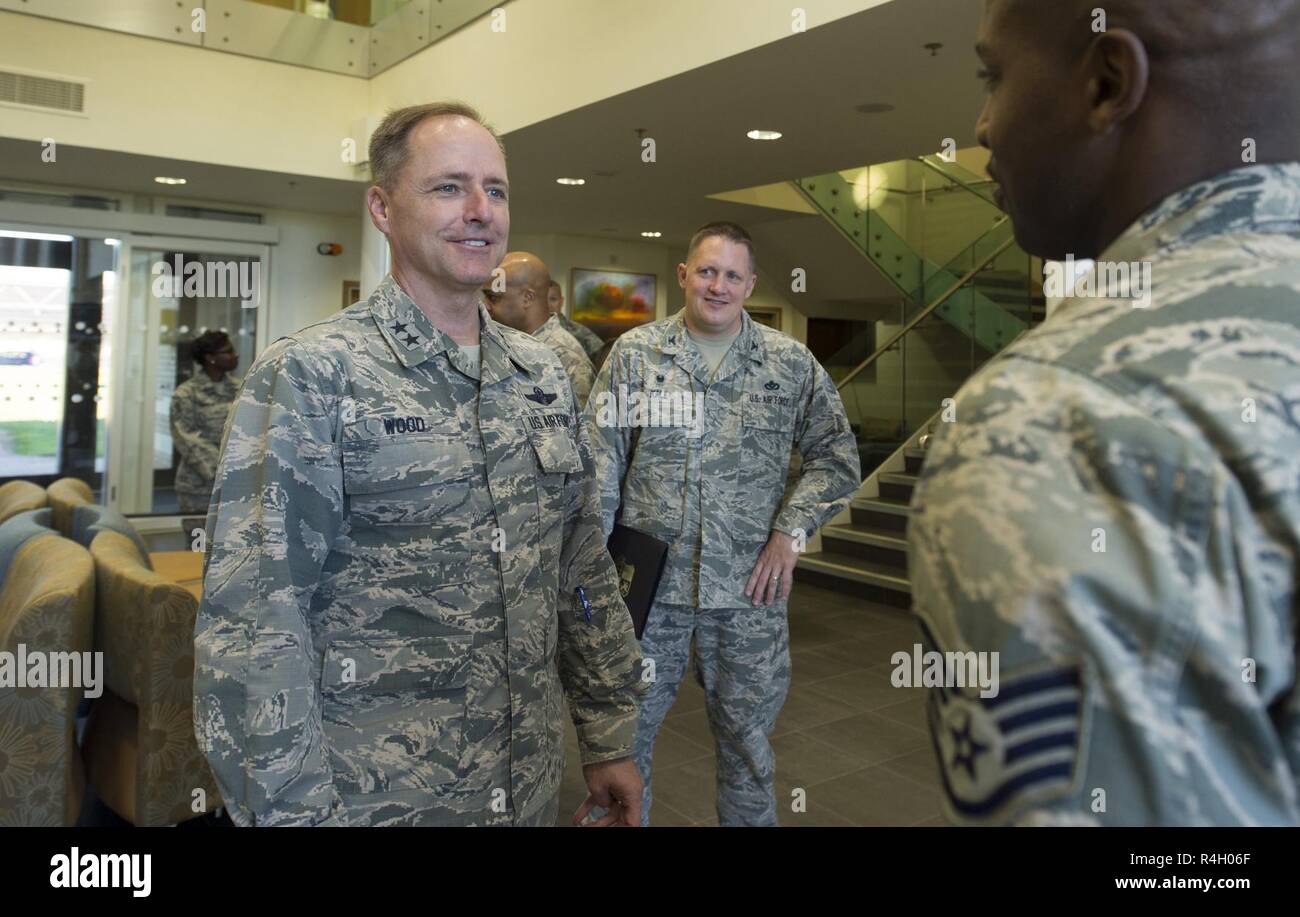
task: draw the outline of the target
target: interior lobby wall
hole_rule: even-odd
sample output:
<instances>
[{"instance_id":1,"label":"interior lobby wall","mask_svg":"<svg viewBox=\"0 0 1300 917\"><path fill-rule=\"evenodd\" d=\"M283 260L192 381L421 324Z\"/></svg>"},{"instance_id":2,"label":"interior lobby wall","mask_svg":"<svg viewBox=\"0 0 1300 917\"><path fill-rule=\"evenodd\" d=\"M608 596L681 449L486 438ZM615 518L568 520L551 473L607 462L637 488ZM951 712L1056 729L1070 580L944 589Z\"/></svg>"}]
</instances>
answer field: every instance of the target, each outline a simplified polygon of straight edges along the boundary
<instances>
[{"instance_id":1,"label":"interior lobby wall","mask_svg":"<svg viewBox=\"0 0 1300 917\"><path fill-rule=\"evenodd\" d=\"M683 301L675 276L676 261L667 246L659 243L643 242L564 234L512 234L510 238L510 250L531 251L546 263L553 279L559 280L565 290L566 312L571 305L572 293L571 269L576 268L607 269L656 275L656 318L661 318L680 308Z\"/></svg>"},{"instance_id":2,"label":"interior lobby wall","mask_svg":"<svg viewBox=\"0 0 1300 917\"><path fill-rule=\"evenodd\" d=\"M357 178L355 166L342 161L342 140L350 134L352 122L365 116L369 98L366 80L14 13L0 13L0 60L7 69L86 81L86 117L7 106L3 107L3 136L39 141L49 138L70 145L280 172L350 180Z\"/></svg>"},{"instance_id":3,"label":"interior lobby wall","mask_svg":"<svg viewBox=\"0 0 1300 917\"><path fill-rule=\"evenodd\" d=\"M506 30L493 31L493 16L483 17L374 78L367 80L15 13L0 12L0 61L13 70L86 81L86 117L6 107L3 135L28 140L52 139L77 146L336 179L356 179L357 167L343 160L342 144L363 117L380 118L388 109L443 98L462 98L478 106L500 131L507 132L791 35L794 7L782 0L659 0L646 6L608 0L517 0L504 4ZM803 0L808 29L892 0ZM519 79L518 71L535 66L538 79Z\"/></svg>"},{"instance_id":4,"label":"interior lobby wall","mask_svg":"<svg viewBox=\"0 0 1300 917\"><path fill-rule=\"evenodd\" d=\"M271 312L267 344L341 310L343 282L359 280L361 226L355 217L295 211L270 210L264 212L266 221L280 230L279 244L273 248ZM322 256L315 249L321 242L336 242L344 248L338 256Z\"/></svg>"},{"instance_id":5,"label":"interior lobby wall","mask_svg":"<svg viewBox=\"0 0 1300 917\"><path fill-rule=\"evenodd\" d=\"M504 31L492 31L493 17L484 17L371 79L370 111L378 118L389 109L444 98L458 98L475 105L498 130L505 133L792 35L796 9L802 9L807 30L894 0L706 0L657 0L643 5L623 0L519 0L502 4ZM518 73L532 71L537 79L521 79Z\"/></svg>"}]
</instances>

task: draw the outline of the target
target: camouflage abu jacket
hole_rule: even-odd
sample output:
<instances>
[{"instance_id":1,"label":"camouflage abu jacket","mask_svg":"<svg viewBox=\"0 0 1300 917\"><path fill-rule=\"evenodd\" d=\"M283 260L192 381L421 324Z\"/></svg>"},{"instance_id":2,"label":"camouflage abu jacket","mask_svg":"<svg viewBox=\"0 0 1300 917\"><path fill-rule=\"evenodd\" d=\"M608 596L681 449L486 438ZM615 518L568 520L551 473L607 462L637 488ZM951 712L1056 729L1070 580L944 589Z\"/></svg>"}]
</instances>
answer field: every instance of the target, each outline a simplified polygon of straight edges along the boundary
<instances>
[{"instance_id":1,"label":"camouflage abu jacket","mask_svg":"<svg viewBox=\"0 0 1300 917\"><path fill-rule=\"evenodd\" d=\"M237 824L509 824L538 812L557 791L564 763L562 718L567 698L586 764L630 754L640 689L639 652L600 529L589 445L563 370L552 354L530 337L495 324L481 307L482 383L466 374L467 360L389 277L368 300L270 346L251 369L230 420L208 524L210 548L196 633L195 720L197 735ZM578 585L586 590L590 611L574 599Z\"/></svg>"},{"instance_id":2,"label":"camouflage abu jacket","mask_svg":"<svg viewBox=\"0 0 1300 917\"><path fill-rule=\"evenodd\" d=\"M963 822L1200 825L1300 824L1300 694L1296 674L1297 566L1300 535L1300 164L1244 167L1178 192L1146 214L1100 257L1108 273L1117 265L1149 265L1153 283L1149 308L1130 298L1068 299L1049 321L993 358L958 394L955 422L940 424L916 489L909 535L914 601L927 641L935 651L1000 653L998 696L982 699L965 689L931 691L931 726L940 760L948 818Z\"/></svg>"},{"instance_id":3,"label":"camouflage abu jacket","mask_svg":"<svg viewBox=\"0 0 1300 917\"><path fill-rule=\"evenodd\" d=\"M773 529L794 535L800 529L808 537L845 506L861 482L857 445L833 382L804 345L743 315L743 329L714 374L687 335L682 313L631 330L618 339L597 379L584 414L595 454L604 530L610 532L616 520L671 544L656 601L717 609L751 606L743 591L757 558ZM791 451L797 447L803 464L791 492L786 496Z\"/></svg>"}]
</instances>

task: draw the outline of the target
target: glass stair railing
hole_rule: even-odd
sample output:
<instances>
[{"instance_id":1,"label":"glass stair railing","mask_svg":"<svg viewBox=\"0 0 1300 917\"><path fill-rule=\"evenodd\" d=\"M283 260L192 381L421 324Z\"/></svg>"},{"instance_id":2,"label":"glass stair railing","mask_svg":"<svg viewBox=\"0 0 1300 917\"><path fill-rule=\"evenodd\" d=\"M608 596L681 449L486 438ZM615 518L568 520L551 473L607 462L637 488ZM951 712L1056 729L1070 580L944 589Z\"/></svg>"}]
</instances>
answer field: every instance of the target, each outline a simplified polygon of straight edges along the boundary
<instances>
[{"instance_id":1,"label":"glass stair railing","mask_svg":"<svg viewBox=\"0 0 1300 917\"><path fill-rule=\"evenodd\" d=\"M893 283L901 295L896 309L884 320L858 323L862 330L824 364L836 382L857 437L864 478L936 412L983 363L1042 317L1044 302L1034 260L1016 246L1010 220L993 204L995 184L937 156L794 181L799 192Z\"/></svg>"},{"instance_id":2,"label":"glass stair railing","mask_svg":"<svg viewBox=\"0 0 1300 917\"><path fill-rule=\"evenodd\" d=\"M965 273L960 269L1013 234L1008 218L992 204L992 191L969 172L970 182L955 173L948 176L929 162L908 160L846 173L835 173L794 181L793 186L890 280L914 309L921 309ZM967 312L952 306L943 314L990 353L998 351L1029 326L1024 318L1033 298L1029 276L1029 257L1016 249L989 273L1023 272L1025 281L1009 289L1025 290L1023 299L1008 296L1007 277L1000 277L999 297L989 297L983 287L973 290L977 321L970 321Z\"/></svg>"}]
</instances>

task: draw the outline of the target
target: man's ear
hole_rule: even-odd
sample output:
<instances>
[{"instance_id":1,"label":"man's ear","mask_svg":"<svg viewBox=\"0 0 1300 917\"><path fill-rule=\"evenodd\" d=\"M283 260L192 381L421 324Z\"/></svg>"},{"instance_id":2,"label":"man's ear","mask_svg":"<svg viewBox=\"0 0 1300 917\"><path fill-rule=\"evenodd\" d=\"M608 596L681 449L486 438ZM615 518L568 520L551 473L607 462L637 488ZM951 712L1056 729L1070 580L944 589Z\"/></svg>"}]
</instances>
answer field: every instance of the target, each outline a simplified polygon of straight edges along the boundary
<instances>
[{"instance_id":1,"label":"man's ear","mask_svg":"<svg viewBox=\"0 0 1300 917\"><path fill-rule=\"evenodd\" d=\"M1088 74L1088 118L1090 127L1096 134L1103 134L1122 123L1136 113L1146 99L1150 83L1150 61L1145 45L1133 32L1123 29L1114 29L1097 36L1087 53L1084 65Z\"/></svg>"},{"instance_id":2,"label":"man's ear","mask_svg":"<svg viewBox=\"0 0 1300 917\"><path fill-rule=\"evenodd\" d=\"M687 264L683 263L679 263L677 267L677 276L680 287L684 290L686 288L687 268Z\"/></svg>"},{"instance_id":3,"label":"man's ear","mask_svg":"<svg viewBox=\"0 0 1300 917\"><path fill-rule=\"evenodd\" d=\"M366 196L366 206L372 222L381 233L388 234L389 228L388 202L384 192L379 186L371 186L368 190Z\"/></svg>"}]
</instances>

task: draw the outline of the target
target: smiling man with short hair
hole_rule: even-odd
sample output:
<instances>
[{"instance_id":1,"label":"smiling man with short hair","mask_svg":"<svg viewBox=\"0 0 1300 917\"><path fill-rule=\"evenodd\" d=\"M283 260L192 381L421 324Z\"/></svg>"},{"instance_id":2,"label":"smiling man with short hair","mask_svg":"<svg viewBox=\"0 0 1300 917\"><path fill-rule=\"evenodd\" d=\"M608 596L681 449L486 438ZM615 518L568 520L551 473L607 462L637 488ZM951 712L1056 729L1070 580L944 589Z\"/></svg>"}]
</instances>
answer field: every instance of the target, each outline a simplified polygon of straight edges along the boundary
<instances>
[{"instance_id":1,"label":"smiling man with short hair","mask_svg":"<svg viewBox=\"0 0 1300 917\"><path fill-rule=\"evenodd\" d=\"M395 111L378 127L370 147L375 180L367 195L370 217L392 246L393 270L368 299L271 345L252 366L230 419L208 526L210 545L195 646L195 727L232 817L240 825L553 825L564 765L564 702L576 724L589 797L579 816L597 804L610 810L597 824L637 824L641 785L631 756L641 672L631 623L601 531L590 448L565 373L553 354L531 337L492 322L478 295L505 251L509 227L508 185L501 143L472 108L442 103Z\"/></svg>"},{"instance_id":2,"label":"smiling man with short hair","mask_svg":"<svg viewBox=\"0 0 1300 917\"><path fill-rule=\"evenodd\" d=\"M616 522L669 543L666 563L640 646L653 671L637 729L636 760L646 787L642 818L648 818L653 743L676 695L694 642L697 677L704 688L709 723L718 747L717 811L720 825L776 825L775 760L768 738L786 697L790 675L788 608L792 574L802 542L845 506L861 481L857 445L835 385L804 344L753 321L743 309L757 282L753 242L742 226L714 222L697 231L677 272L686 308L669 318L635 328L618 338L596 381L585 415L595 454L605 535ZM652 402L662 423L641 424L611 407L633 393ZM785 497L792 449L803 457L797 480ZM687 417L675 407L693 405Z\"/></svg>"}]
</instances>

